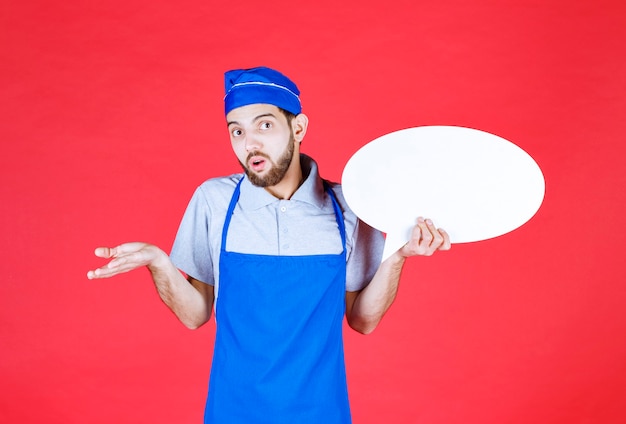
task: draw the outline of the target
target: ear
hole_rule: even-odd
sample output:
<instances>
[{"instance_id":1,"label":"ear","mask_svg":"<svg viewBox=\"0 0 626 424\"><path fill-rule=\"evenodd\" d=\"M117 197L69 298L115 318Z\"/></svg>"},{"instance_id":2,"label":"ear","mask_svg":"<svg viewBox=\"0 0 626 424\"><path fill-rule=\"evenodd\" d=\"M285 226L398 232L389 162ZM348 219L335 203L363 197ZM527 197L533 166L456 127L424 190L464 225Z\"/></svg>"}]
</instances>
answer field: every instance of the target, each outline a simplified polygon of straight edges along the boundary
<instances>
[{"instance_id":1,"label":"ear","mask_svg":"<svg viewBox=\"0 0 626 424\"><path fill-rule=\"evenodd\" d=\"M295 140L298 142L302 142L307 130L308 126L308 117L304 114L301 113L295 117L292 121L292 128Z\"/></svg>"}]
</instances>

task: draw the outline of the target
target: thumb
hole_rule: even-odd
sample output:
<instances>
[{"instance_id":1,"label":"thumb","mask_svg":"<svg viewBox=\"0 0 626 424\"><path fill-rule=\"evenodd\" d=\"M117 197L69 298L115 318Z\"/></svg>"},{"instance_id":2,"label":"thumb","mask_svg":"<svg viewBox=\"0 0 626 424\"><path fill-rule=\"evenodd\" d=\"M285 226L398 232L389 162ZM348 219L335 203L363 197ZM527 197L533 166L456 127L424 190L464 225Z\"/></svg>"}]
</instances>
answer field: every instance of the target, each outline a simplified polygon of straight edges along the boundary
<instances>
[{"instance_id":1,"label":"thumb","mask_svg":"<svg viewBox=\"0 0 626 424\"><path fill-rule=\"evenodd\" d=\"M109 258L115 255L115 249L113 248L114 249L107 247L97 247L94 252L95 256L102 258Z\"/></svg>"}]
</instances>

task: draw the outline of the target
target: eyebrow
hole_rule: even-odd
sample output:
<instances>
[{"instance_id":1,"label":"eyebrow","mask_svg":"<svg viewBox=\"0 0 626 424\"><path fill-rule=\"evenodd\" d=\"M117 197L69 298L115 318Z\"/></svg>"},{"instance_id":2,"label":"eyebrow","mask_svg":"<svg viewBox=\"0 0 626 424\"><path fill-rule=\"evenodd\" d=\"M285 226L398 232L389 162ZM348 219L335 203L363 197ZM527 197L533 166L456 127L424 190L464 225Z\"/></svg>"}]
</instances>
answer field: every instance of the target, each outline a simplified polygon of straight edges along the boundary
<instances>
[{"instance_id":1,"label":"eyebrow","mask_svg":"<svg viewBox=\"0 0 626 424\"><path fill-rule=\"evenodd\" d=\"M255 117L252 122L256 122L260 119L264 118L265 117L272 117L276 119L276 115L275 115L272 113L265 113ZM227 127L234 124L236 125L240 125L241 124L237 121L228 121L227 123Z\"/></svg>"}]
</instances>

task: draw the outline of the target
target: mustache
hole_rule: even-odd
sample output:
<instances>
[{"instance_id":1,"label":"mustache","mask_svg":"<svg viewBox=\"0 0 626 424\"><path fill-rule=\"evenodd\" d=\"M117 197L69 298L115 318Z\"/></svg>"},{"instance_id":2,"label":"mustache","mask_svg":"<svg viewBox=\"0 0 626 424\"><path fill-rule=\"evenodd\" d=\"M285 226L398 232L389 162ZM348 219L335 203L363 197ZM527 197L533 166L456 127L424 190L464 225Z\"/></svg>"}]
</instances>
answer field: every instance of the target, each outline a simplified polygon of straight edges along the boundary
<instances>
[{"instance_id":1,"label":"mustache","mask_svg":"<svg viewBox=\"0 0 626 424\"><path fill-rule=\"evenodd\" d=\"M249 162L251 158L256 156L258 157L262 157L265 159L270 160L269 154L268 156L267 154L257 151L253 151L249 153L246 159L246 163L248 163Z\"/></svg>"}]
</instances>

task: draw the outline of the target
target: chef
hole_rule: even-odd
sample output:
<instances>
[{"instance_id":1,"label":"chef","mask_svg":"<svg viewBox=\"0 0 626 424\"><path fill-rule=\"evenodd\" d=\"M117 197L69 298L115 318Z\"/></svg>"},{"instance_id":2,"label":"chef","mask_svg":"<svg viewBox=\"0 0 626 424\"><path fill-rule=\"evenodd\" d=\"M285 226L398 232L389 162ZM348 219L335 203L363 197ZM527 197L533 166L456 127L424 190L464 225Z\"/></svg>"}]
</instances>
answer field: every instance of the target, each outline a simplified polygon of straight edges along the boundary
<instances>
[{"instance_id":1,"label":"chef","mask_svg":"<svg viewBox=\"0 0 626 424\"><path fill-rule=\"evenodd\" d=\"M164 302L188 328L198 328L209 320L214 309L217 328L204 423L221 424L289 423L342 424L351 423L344 359L342 325L344 315L351 328L365 334L372 332L395 299L401 271L407 257L419 255L430 256L436 251L450 249L449 235L443 230L436 228L431 220L418 218L409 242L381 264L384 236L358 219L346 204L339 184L325 180L320 176L317 162L300 151L310 121L302 111L299 88L289 78L274 69L259 67L225 72L225 115L231 146L244 172L207 180L197 188L183 217L170 256L154 245L136 242L96 249L96 256L112 259L107 265L88 273L89 278L106 278L141 267L147 267Z\"/></svg>"}]
</instances>

